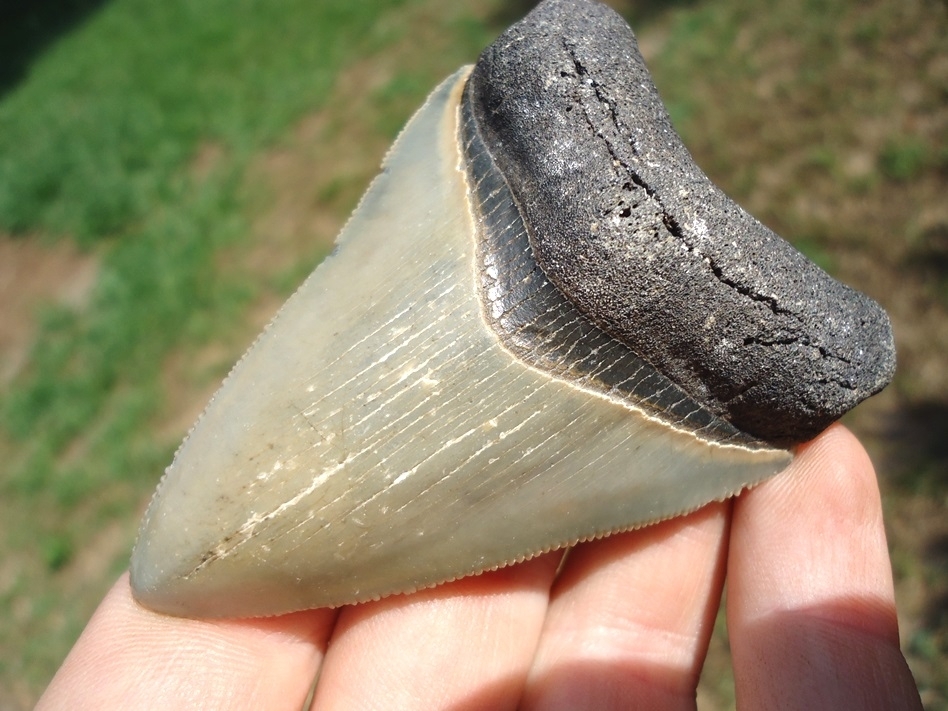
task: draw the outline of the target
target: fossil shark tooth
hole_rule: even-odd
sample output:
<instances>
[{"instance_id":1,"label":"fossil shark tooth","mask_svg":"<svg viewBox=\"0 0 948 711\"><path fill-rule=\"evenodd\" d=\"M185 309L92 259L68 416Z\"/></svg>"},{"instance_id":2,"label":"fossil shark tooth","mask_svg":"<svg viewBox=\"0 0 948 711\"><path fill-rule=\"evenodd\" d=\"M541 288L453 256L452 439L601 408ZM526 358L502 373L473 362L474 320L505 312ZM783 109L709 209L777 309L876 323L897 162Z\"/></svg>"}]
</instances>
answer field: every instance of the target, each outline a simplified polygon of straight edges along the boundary
<instances>
[{"instance_id":1,"label":"fossil shark tooth","mask_svg":"<svg viewBox=\"0 0 948 711\"><path fill-rule=\"evenodd\" d=\"M474 69L464 68L437 88L404 130L338 241L337 249L306 281L232 372L182 445L147 510L131 563L132 589L140 603L165 613L209 617L271 615L305 608L342 605L413 590L511 563L551 549L674 516L736 493L781 470L791 457L784 448L809 437L888 382L895 364L889 321L877 304L827 276L724 196L699 171L673 131L627 26L612 10L586 0L547 0L487 49Z\"/></svg>"}]
</instances>

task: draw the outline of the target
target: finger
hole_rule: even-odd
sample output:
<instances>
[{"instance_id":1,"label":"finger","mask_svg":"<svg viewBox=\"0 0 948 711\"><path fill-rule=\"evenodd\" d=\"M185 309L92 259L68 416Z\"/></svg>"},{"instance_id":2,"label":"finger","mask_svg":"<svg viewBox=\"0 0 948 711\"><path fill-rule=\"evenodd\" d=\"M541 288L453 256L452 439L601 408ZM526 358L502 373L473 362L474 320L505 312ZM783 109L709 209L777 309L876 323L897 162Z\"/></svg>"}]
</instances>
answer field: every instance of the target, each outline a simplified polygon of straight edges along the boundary
<instances>
[{"instance_id":1,"label":"finger","mask_svg":"<svg viewBox=\"0 0 948 711\"><path fill-rule=\"evenodd\" d=\"M728 616L738 707L749 709L899 709L922 708L911 674L900 652L893 587L877 484L871 463L856 439L838 425L803 447L785 473L745 494L735 503L728 568Z\"/></svg>"},{"instance_id":2,"label":"finger","mask_svg":"<svg viewBox=\"0 0 948 711\"><path fill-rule=\"evenodd\" d=\"M203 621L175 618L147 611L132 600L126 573L105 598L40 701L37 709L93 709L100 711L115 709L290 709L299 710L310 688L336 615L332 610L316 610L267 619Z\"/></svg>"},{"instance_id":3,"label":"finger","mask_svg":"<svg viewBox=\"0 0 948 711\"><path fill-rule=\"evenodd\" d=\"M547 606L549 590L561 555L549 554L523 564L462 580L408 596L398 596L345 609L340 616L317 686L314 708L323 711L330 709L405 709L500 710L517 706Z\"/></svg>"},{"instance_id":4,"label":"finger","mask_svg":"<svg viewBox=\"0 0 948 711\"><path fill-rule=\"evenodd\" d=\"M719 602L723 577L728 505L717 502L689 516L580 546L570 553L554 591L535 662L528 679L523 707L530 709L695 709L695 691Z\"/></svg>"}]
</instances>

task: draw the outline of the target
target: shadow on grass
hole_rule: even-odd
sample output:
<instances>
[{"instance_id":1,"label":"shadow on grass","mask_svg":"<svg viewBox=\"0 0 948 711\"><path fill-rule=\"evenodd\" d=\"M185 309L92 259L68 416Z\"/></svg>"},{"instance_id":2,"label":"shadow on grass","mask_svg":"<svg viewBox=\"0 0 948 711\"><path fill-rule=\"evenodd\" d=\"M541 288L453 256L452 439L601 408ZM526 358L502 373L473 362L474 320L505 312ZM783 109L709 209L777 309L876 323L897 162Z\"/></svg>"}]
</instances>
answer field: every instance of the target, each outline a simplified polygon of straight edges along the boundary
<instances>
[{"instance_id":1,"label":"shadow on grass","mask_svg":"<svg viewBox=\"0 0 948 711\"><path fill-rule=\"evenodd\" d=\"M948 584L944 584L928 599L925 611L925 621L928 629L940 629L948 633ZM935 535L926 543L924 551L925 558L928 564L932 569L941 573L943 582L948 583L945 578L948 573L948 534Z\"/></svg>"},{"instance_id":2,"label":"shadow on grass","mask_svg":"<svg viewBox=\"0 0 948 711\"><path fill-rule=\"evenodd\" d=\"M920 233L905 259L905 267L916 273L918 277L927 281L937 289L942 298L948 299L948 222L938 222L929 226Z\"/></svg>"},{"instance_id":3,"label":"shadow on grass","mask_svg":"<svg viewBox=\"0 0 948 711\"><path fill-rule=\"evenodd\" d=\"M891 473L890 481L905 491L929 493L935 495L948 494L948 403L938 400L923 400L903 404L883 426L878 434L891 442L885 469Z\"/></svg>"},{"instance_id":4,"label":"shadow on grass","mask_svg":"<svg viewBox=\"0 0 948 711\"><path fill-rule=\"evenodd\" d=\"M62 35L68 32L109 0L3 0L0 4L0 98L13 89L28 74L31 64L53 43Z\"/></svg>"}]
</instances>

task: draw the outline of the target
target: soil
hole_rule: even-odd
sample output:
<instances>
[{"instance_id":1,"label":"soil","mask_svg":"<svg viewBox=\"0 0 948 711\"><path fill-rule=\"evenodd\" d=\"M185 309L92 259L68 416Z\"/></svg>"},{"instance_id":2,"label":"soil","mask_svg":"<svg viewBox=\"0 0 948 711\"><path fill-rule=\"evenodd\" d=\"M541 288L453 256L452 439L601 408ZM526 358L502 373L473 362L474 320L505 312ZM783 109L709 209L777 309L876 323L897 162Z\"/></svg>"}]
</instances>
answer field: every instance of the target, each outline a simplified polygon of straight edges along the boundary
<instances>
[{"instance_id":1,"label":"soil","mask_svg":"<svg viewBox=\"0 0 948 711\"><path fill-rule=\"evenodd\" d=\"M3 307L0 317L0 386L10 382L27 362L39 315L44 307L51 305L79 308L86 302L96 281L98 261L93 254L81 253L70 241L47 245L38 239L26 237L12 238L0 235L0 303Z\"/></svg>"}]
</instances>

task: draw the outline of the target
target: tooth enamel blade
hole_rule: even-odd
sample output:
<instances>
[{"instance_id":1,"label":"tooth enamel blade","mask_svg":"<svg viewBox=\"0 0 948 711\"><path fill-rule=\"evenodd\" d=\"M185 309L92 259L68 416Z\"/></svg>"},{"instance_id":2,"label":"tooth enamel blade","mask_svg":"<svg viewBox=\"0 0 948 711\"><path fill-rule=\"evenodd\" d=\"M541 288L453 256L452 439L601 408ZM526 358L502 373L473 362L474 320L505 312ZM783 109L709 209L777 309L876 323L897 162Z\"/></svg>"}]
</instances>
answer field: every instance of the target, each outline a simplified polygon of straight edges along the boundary
<instances>
[{"instance_id":1,"label":"tooth enamel blade","mask_svg":"<svg viewBox=\"0 0 948 711\"><path fill-rule=\"evenodd\" d=\"M467 72L463 70L439 87L403 132L340 238L336 251L313 273L231 373L176 455L147 511L131 565L133 592L142 605L174 615L217 617L272 615L305 608L342 605L414 590L518 561L551 549L663 519L734 494L782 469L791 456L783 450L715 441L597 388L522 360L496 336L482 298L484 264L478 253L478 218L458 139L459 104Z\"/></svg>"}]
</instances>

